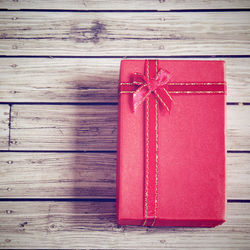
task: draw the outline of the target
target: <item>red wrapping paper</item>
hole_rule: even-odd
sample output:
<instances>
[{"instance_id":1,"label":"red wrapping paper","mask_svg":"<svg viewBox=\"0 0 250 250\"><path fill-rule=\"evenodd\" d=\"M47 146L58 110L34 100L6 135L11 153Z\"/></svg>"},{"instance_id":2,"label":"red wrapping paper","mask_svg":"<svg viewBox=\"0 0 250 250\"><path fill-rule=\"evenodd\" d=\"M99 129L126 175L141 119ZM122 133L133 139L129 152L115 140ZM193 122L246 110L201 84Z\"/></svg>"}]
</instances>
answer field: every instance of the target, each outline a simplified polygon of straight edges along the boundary
<instances>
[{"instance_id":1,"label":"red wrapping paper","mask_svg":"<svg viewBox=\"0 0 250 250\"><path fill-rule=\"evenodd\" d=\"M133 94L123 93L119 95L118 136L117 173L117 221L119 225L172 226L211 227L221 224L225 221L225 94L192 93L180 94L171 93L172 101L170 112L166 112L160 103L157 119L158 129L158 158L157 189L148 189L148 205L153 203L149 201L157 197L157 204L152 211L148 211L146 224L145 220L145 182L146 178L145 155L145 124L146 120L145 113L145 101L133 112ZM224 83L224 61L158 60L158 68L166 70L170 75L168 82L170 89L171 83ZM120 83L131 83L131 76L134 72L145 73L145 60L121 60ZM153 183L155 178L149 170L149 177ZM149 125L154 123L154 118L150 116ZM178 91L182 91L182 86L178 86Z\"/></svg>"}]
</instances>

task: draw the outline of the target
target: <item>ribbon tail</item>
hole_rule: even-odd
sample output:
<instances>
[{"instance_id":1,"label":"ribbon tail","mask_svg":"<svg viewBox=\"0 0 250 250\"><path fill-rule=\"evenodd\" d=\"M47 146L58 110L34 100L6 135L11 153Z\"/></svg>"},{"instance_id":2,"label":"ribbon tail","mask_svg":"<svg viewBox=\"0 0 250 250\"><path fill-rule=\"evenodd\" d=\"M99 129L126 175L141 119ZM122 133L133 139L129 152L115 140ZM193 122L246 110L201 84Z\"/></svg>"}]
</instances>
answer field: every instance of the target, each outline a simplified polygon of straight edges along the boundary
<instances>
[{"instance_id":1,"label":"ribbon tail","mask_svg":"<svg viewBox=\"0 0 250 250\"><path fill-rule=\"evenodd\" d=\"M171 104L173 100L169 93L168 92L164 87L160 87L162 88L159 88L155 90L154 89L154 93L156 97L159 101L164 107L169 112L170 112L171 106Z\"/></svg>"},{"instance_id":2,"label":"ribbon tail","mask_svg":"<svg viewBox=\"0 0 250 250\"><path fill-rule=\"evenodd\" d=\"M158 189L158 102L154 95L150 95L145 102L145 141L146 145L145 152L145 174L144 185L145 189L144 200L144 215L145 219L143 225L144 226L154 226L156 222L157 218Z\"/></svg>"},{"instance_id":3,"label":"ribbon tail","mask_svg":"<svg viewBox=\"0 0 250 250\"><path fill-rule=\"evenodd\" d=\"M135 111L140 104L143 103L144 100L149 96L151 92L148 89L147 84L145 84L141 86L133 93L133 111Z\"/></svg>"}]
</instances>

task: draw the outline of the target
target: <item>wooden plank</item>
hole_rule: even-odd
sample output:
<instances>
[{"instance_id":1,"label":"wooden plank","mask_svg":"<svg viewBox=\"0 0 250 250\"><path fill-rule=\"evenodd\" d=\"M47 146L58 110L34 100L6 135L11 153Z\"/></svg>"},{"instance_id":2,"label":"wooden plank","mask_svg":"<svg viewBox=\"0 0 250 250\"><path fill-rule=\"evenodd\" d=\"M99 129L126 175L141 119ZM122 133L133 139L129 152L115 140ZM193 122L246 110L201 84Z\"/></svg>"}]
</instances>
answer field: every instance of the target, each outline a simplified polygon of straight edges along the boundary
<instances>
[{"instance_id":1,"label":"wooden plank","mask_svg":"<svg viewBox=\"0 0 250 250\"><path fill-rule=\"evenodd\" d=\"M138 1L130 0L123 1L121 0L111 0L107 1L101 0L84 0L86 1L78 0L65 0L59 2L55 0L51 1L47 0L37 1L24 0L20 1L0 0L0 8L13 10L22 9L48 9L71 10L162 10L173 10L206 9L231 9L235 8L239 9L250 8L250 4L248 0L208 0L210 1L204 0L197 1L193 0L191 1L183 0L185 1L171 0L166 1L164 0L155 1L151 0Z\"/></svg>"},{"instance_id":2,"label":"wooden plank","mask_svg":"<svg viewBox=\"0 0 250 250\"><path fill-rule=\"evenodd\" d=\"M115 198L116 153L61 153L29 153L1 152L0 157L1 174L0 181L0 197L17 198L104 198Z\"/></svg>"},{"instance_id":3,"label":"wooden plank","mask_svg":"<svg viewBox=\"0 0 250 250\"><path fill-rule=\"evenodd\" d=\"M0 105L0 150L4 150L8 149L9 143L9 113L10 109L9 105Z\"/></svg>"},{"instance_id":4,"label":"wooden plank","mask_svg":"<svg viewBox=\"0 0 250 250\"><path fill-rule=\"evenodd\" d=\"M11 132L10 149L15 150L101 150L103 151L116 150L117 120L117 113L118 107L114 105L28 105L13 105L11 115ZM248 121L250 114L250 105L227 105L227 150L249 150L250 146L250 130Z\"/></svg>"},{"instance_id":5,"label":"wooden plank","mask_svg":"<svg viewBox=\"0 0 250 250\"><path fill-rule=\"evenodd\" d=\"M250 12L195 12L137 12L105 13L97 12L93 13L65 12L2 12L0 18L0 34L1 39L0 48L0 55L23 55L94 56L163 56L186 55L250 55Z\"/></svg>"},{"instance_id":6,"label":"wooden plank","mask_svg":"<svg viewBox=\"0 0 250 250\"><path fill-rule=\"evenodd\" d=\"M117 102L117 95L119 76L120 59L114 58L55 58L51 59L47 58L1 58L0 63L0 99L1 102L57 102L70 103L101 102ZM226 78L228 86L228 91L227 102L250 102L250 58L212 58L212 60L226 60Z\"/></svg>"},{"instance_id":7,"label":"wooden plank","mask_svg":"<svg viewBox=\"0 0 250 250\"><path fill-rule=\"evenodd\" d=\"M249 122L250 112L250 106L248 105L229 105L231 106L227 106L227 149L230 150L249 150L250 148L250 126Z\"/></svg>"},{"instance_id":8,"label":"wooden plank","mask_svg":"<svg viewBox=\"0 0 250 250\"><path fill-rule=\"evenodd\" d=\"M117 227L115 217L115 202L0 202L1 217L0 232L0 245L2 249L12 248L31 249L37 248L42 249L63 249L67 248L106 249L164 249L168 248L173 249L192 249L196 248L201 249L248 249L250 242L249 232L250 230L250 203L228 203L228 219L226 223L215 228L153 228L130 226Z\"/></svg>"},{"instance_id":9,"label":"wooden plank","mask_svg":"<svg viewBox=\"0 0 250 250\"><path fill-rule=\"evenodd\" d=\"M111 105L98 106L92 105L85 106L77 105L23 105L13 105L11 116L11 134L10 147L11 149L34 150L103 150L107 151L116 149L117 117L117 105Z\"/></svg>"},{"instance_id":10,"label":"wooden plank","mask_svg":"<svg viewBox=\"0 0 250 250\"><path fill-rule=\"evenodd\" d=\"M250 154L248 153L244 154L240 153L228 153L227 156L227 160L226 164L227 168L227 195L228 199L244 199L249 200L250 184L248 176L250 173ZM235 179L239 178L239 180Z\"/></svg>"},{"instance_id":11,"label":"wooden plank","mask_svg":"<svg viewBox=\"0 0 250 250\"><path fill-rule=\"evenodd\" d=\"M116 196L115 184L116 164L116 153L47 153L1 152L0 157L1 174L0 181L0 197L3 198L96 198L110 198L114 199ZM227 199L250 200L250 154L236 153L227 153Z\"/></svg>"}]
</instances>

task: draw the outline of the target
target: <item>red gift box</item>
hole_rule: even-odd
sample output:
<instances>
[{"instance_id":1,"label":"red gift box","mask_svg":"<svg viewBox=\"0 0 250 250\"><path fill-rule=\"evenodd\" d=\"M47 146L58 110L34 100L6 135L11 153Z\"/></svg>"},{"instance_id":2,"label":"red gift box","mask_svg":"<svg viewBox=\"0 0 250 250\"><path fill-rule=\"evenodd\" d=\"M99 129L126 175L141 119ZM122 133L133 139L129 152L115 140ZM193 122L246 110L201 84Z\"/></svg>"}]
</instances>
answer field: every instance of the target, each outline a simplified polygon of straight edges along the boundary
<instances>
[{"instance_id":1,"label":"red gift box","mask_svg":"<svg viewBox=\"0 0 250 250\"><path fill-rule=\"evenodd\" d=\"M226 84L224 80L224 61L161 60L122 60L120 71L120 84L118 126L117 181L117 221L119 225L170 226L211 227L221 224L225 221L225 100Z\"/></svg>"}]
</instances>

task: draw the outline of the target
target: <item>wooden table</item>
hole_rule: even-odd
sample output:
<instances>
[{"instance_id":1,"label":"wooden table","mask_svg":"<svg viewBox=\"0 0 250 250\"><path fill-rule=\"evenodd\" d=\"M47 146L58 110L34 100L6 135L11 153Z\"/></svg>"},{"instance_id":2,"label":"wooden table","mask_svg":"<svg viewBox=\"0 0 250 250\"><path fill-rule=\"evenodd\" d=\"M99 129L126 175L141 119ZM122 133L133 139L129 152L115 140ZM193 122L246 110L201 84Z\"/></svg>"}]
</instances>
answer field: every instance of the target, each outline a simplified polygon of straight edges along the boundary
<instances>
[{"instance_id":1,"label":"wooden table","mask_svg":"<svg viewBox=\"0 0 250 250\"><path fill-rule=\"evenodd\" d=\"M227 248L245 249L250 248L250 75L250 0L203 0L199 1L159 0L128 1L78 0L58 1L0 0L0 79L0 248L51 249L96 249L107 248L111 249L204 248L218 249ZM224 225L212 229L200 228L153 228L126 226L117 227L115 217L115 188L117 109L117 92L120 60L124 57L135 58L199 59L215 60L220 59L226 60L226 77L228 85L227 126L227 177L228 219Z\"/></svg>"}]
</instances>

